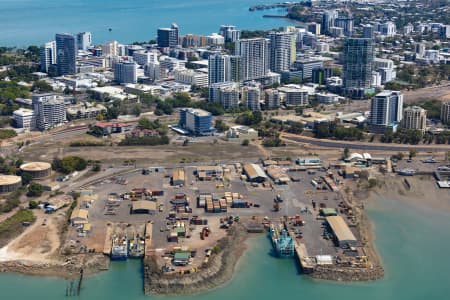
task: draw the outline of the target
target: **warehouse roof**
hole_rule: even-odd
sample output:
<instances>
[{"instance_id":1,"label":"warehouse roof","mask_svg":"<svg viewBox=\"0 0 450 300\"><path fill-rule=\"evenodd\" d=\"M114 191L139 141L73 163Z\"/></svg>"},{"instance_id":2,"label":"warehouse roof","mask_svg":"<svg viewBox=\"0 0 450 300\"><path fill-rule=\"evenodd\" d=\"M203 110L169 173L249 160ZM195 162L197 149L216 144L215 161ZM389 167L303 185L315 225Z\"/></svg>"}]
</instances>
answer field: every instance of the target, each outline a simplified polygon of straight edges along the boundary
<instances>
[{"instance_id":1,"label":"warehouse roof","mask_svg":"<svg viewBox=\"0 0 450 300\"><path fill-rule=\"evenodd\" d=\"M339 242L346 241L356 241L355 237L348 226L344 220L341 216L328 216L330 217L326 217L327 222L333 231L335 235Z\"/></svg>"},{"instance_id":2,"label":"warehouse roof","mask_svg":"<svg viewBox=\"0 0 450 300\"><path fill-rule=\"evenodd\" d=\"M197 172L206 171L222 171L222 168L219 166L198 166L197 168Z\"/></svg>"},{"instance_id":3,"label":"warehouse roof","mask_svg":"<svg viewBox=\"0 0 450 300\"><path fill-rule=\"evenodd\" d=\"M243 167L244 170L247 175L250 179L260 177L267 178L267 177L265 173L259 165L255 164L245 164Z\"/></svg>"},{"instance_id":4,"label":"warehouse roof","mask_svg":"<svg viewBox=\"0 0 450 300\"><path fill-rule=\"evenodd\" d=\"M151 201L141 200L142 201L137 201L133 202L132 206L132 210L143 210L156 211L156 202Z\"/></svg>"},{"instance_id":5,"label":"warehouse roof","mask_svg":"<svg viewBox=\"0 0 450 300\"><path fill-rule=\"evenodd\" d=\"M174 256L174 259L177 260L188 260L190 257L190 253L188 252L176 252Z\"/></svg>"},{"instance_id":6,"label":"warehouse roof","mask_svg":"<svg viewBox=\"0 0 450 300\"><path fill-rule=\"evenodd\" d=\"M274 181L281 182L289 182L290 180L285 171L280 167L275 165L272 165L267 167L267 173Z\"/></svg>"},{"instance_id":7,"label":"warehouse roof","mask_svg":"<svg viewBox=\"0 0 450 300\"><path fill-rule=\"evenodd\" d=\"M178 169L175 169L172 174L172 180L175 181L181 180L184 181L185 179L185 173L184 169L180 169L182 168Z\"/></svg>"},{"instance_id":8,"label":"warehouse roof","mask_svg":"<svg viewBox=\"0 0 450 300\"><path fill-rule=\"evenodd\" d=\"M77 219L86 220L87 222L88 216L88 210L85 209L75 208L72 213L71 216L71 220Z\"/></svg>"}]
</instances>

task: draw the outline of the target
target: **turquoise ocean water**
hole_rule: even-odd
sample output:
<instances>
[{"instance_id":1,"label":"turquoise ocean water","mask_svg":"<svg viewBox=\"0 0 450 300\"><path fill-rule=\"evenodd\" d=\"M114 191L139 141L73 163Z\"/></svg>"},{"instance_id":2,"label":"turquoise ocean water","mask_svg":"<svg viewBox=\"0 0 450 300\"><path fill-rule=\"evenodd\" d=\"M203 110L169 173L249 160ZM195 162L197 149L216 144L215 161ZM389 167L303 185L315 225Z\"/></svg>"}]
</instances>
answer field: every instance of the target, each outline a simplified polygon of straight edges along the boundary
<instances>
[{"instance_id":1,"label":"turquoise ocean water","mask_svg":"<svg viewBox=\"0 0 450 300\"><path fill-rule=\"evenodd\" d=\"M160 299L167 300L184 299L213 300L236 299L251 299L268 300L288 298L318 300L330 298L352 300L362 299L369 300L397 300L450 299L450 283L448 273L450 269L450 247L449 214L418 210L393 201L381 200L369 212L376 227L377 240L376 244L381 254L386 271L386 277L380 281L365 283L337 283L312 280L297 274L297 270L292 260L280 260L269 256L270 244L264 237L250 239L248 250L240 261L236 274L232 281L224 286L212 291L192 296L144 296L142 292L142 272L139 262L113 263L111 270L91 277L85 282L79 299L106 299L110 300L121 299ZM1 299L44 299L51 300L64 298L66 281L58 279L7 274L0 274Z\"/></svg>"},{"instance_id":2,"label":"turquoise ocean water","mask_svg":"<svg viewBox=\"0 0 450 300\"><path fill-rule=\"evenodd\" d=\"M24 46L32 44L40 44L54 38L55 32L71 32L92 31L94 43L102 43L106 40L113 39L126 43L137 41L147 41L154 38L158 27L166 27L175 21L180 27L181 34L191 33L206 34L217 32L221 24L233 24L243 29L267 29L276 28L292 23L287 20L270 18L265 18L261 16L268 13L277 14L278 10L251 12L247 11L251 5L276 2L268 0L125 0L0 0L0 45L19 46Z\"/></svg>"}]
</instances>

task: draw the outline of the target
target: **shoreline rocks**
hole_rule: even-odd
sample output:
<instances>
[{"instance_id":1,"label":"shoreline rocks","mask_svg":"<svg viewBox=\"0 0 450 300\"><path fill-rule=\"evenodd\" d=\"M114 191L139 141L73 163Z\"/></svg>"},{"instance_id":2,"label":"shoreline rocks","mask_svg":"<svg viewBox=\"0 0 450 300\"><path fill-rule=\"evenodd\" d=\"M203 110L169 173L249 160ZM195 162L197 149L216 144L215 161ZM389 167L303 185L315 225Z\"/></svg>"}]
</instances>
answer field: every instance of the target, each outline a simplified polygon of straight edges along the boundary
<instances>
[{"instance_id":1,"label":"shoreline rocks","mask_svg":"<svg viewBox=\"0 0 450 300\"><path fill-rule=\"evenodd\" d=\"M230 228L227 236L219 241L217 245L221 250L220 252L211 256L207 266L200 268L198 272L184 275L176 274L167 275L162 273L161 268L158 264L155 257L151 257L144 259L144 290L146 294L191 294L213 289L226 283L232 278L237 263L245 248L243 242L247 236L246 230L239 224Z\"/></svg>"},{"instance_id":2,"label":"shoreline rocks","mask_svg":"<svg viewBox=\"0 0 450 300\"><path fill-rule=\"evenodd\" d=\"M66 278L74 278L79 277L80 269L83 268L85 275L91 275L109 269L109 258L104 256L103 254L93 254L89 255L79 255L67 257L65 261L52 260L45 262L40 262L22 259L18 260L4 261L0 262L0 273L16 273L28 275L46 276Z\"/></svg>"},{"instance_id":3,"label":"shoreline rocks","mask_svg":"<svg viewBox=\"0 0 450 300\"><path fill-rule=\"evenodd\" d=\"M384 269L378 266L371 268L350 268L334 266L317 266L314 272L309 276L315 279L334 281L348 282L357 281L371 281L380 279L384 277Z\"/></svg>"}]
</instances>

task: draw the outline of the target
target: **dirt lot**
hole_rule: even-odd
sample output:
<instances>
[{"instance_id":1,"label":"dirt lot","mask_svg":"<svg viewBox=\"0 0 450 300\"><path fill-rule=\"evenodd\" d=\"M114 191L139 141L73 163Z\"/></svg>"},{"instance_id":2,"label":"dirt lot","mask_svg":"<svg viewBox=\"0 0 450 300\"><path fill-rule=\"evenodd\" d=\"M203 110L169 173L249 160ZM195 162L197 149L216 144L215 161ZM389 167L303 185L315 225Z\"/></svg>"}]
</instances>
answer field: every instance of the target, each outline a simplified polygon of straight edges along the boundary
<instances>
[{"instance_id":1,"label":"dirt lot","mask_svg":"<svg viewBox=\"0 0 450 300\"><path fill-rule=\"evenodd\" d=\"M31 145L25 148L22 152L25 160L41 160L50 161L56 156L78 155L87 159L101 160L105 164L121 165L126 160L135 159L138 165L161 162L174 163L184 161L188 162L197 161L207 161L233 159L244 159L258 156L258 150L255 146L244 147L238 144L219 142L215 144L207 143L190 144L186 146L179 145L161 146L151 146L147 147L143 146L132 146L80 147L69 147L66 142L59 141L51 142L49 141Z\"/></svg>"},{"instance_id":2,"label":"dirt lot","mask_svg":"<svg viewBox=\"0 0 450 300\"><path fill-rule=\"evenodd\" d=\"M404 91L404 100L407 104L425 100L435 99L443 101L450 101L450 83L446 81L441 84L442 85L436 86L428 87L420 89L408 91Z\"/></svg>"},{"instance_id":3,"label":"dirt lot","mask_svg":"<svg viewBox=\"0 0 450 300\"><path fill-rule=\"evenodd\" d=\"M41 210L34 210L34 212L36 219L35 223L26 229L23 233L8 244L6 254L8 259L25 259L31 261L44 262L50 259L57 254L60 244L59 230L65 221L65 213L46 214Z\"/></svg>"}]
</instances>

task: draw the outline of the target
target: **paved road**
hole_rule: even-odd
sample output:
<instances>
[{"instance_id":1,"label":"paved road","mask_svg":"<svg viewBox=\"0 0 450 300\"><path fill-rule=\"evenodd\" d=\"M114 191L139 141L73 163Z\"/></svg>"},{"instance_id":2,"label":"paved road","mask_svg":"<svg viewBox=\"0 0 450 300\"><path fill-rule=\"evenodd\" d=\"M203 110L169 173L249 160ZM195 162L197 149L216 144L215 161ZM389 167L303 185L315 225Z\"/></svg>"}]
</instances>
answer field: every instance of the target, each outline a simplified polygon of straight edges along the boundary
<instances>
[{"instance_id":1,"label":"paved road","mask_svg":"<svg viewBox=\"0 0 450 300\"><path fill-rule=\"evenodd\" d=\"M319 139L289 134L282 134L282 138L291 141L310 144L322 147L333 148L345 148L362 150L395 151L408 151L411 149L416 149L417 151L430 152L435 152L450 151L450 145L412 145L390 144L370 143L356 142L342 141L338 141L323 139Z\"/></svg>"}]
</instances>

